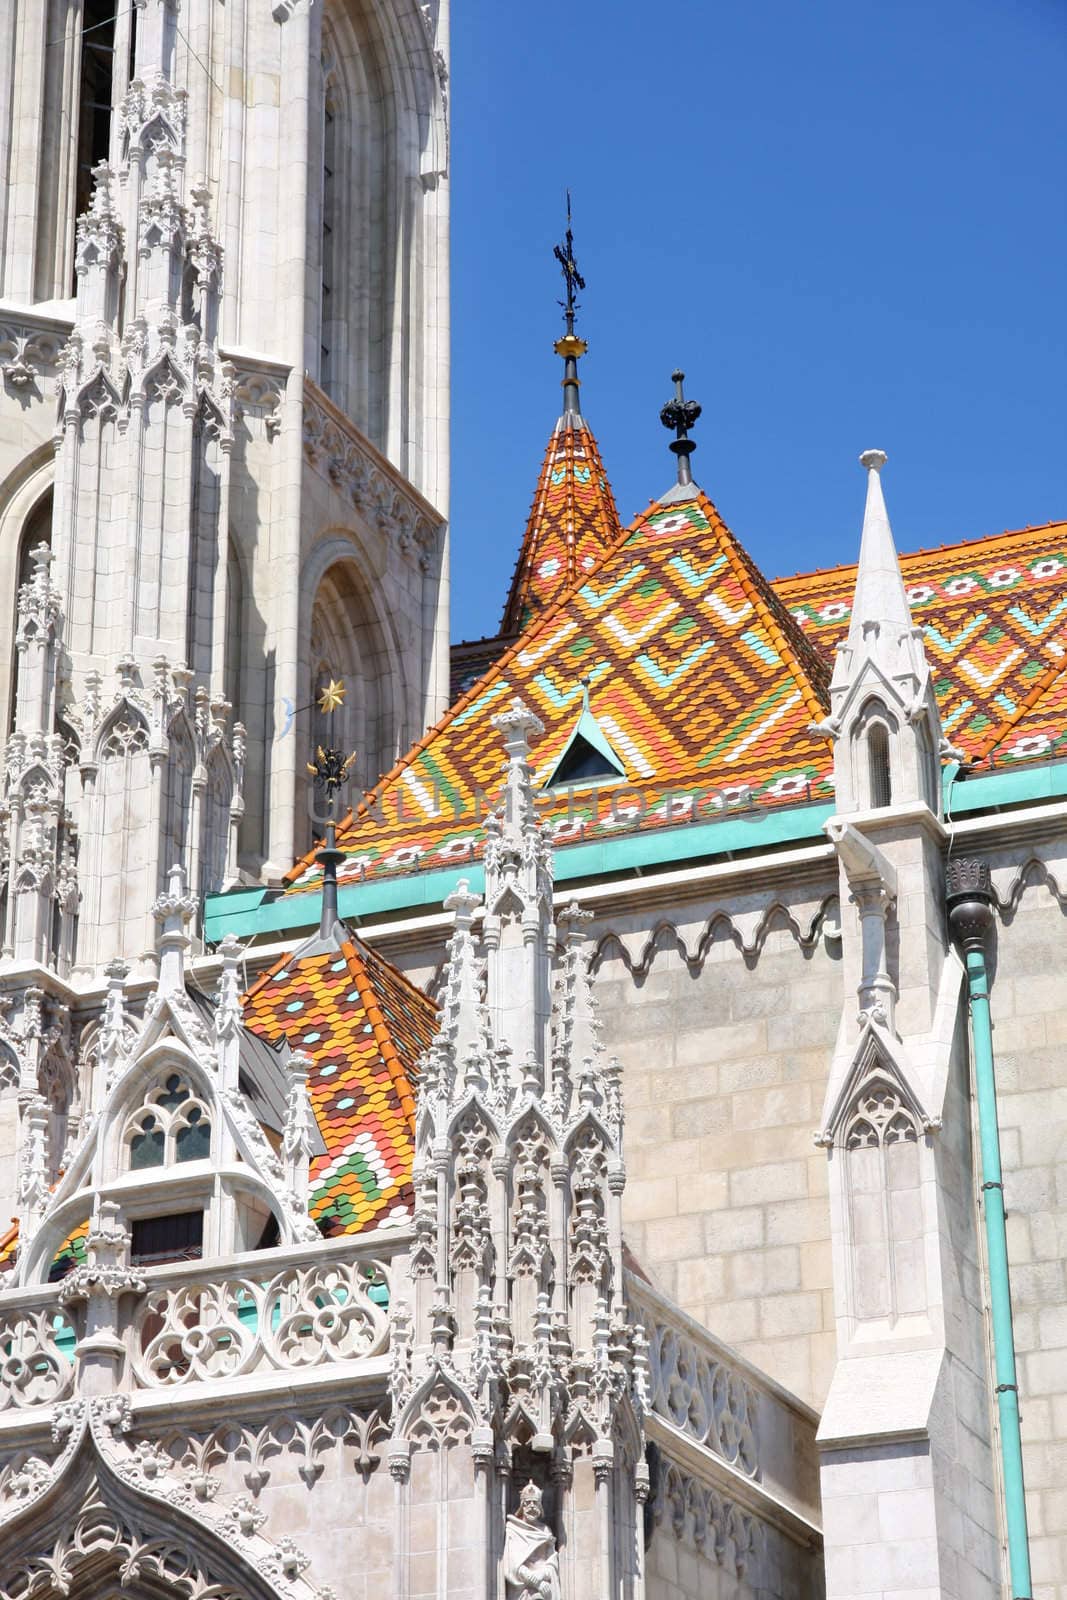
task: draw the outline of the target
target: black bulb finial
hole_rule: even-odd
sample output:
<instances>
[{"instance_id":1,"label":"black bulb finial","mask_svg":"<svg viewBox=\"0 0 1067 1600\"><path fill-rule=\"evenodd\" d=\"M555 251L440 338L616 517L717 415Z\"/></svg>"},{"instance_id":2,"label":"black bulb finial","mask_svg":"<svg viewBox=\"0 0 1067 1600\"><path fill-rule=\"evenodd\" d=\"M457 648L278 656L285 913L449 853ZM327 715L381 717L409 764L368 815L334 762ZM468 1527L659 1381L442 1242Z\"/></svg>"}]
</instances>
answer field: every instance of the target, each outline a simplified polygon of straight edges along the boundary
<instances>
[{"instance_id":1,"label":"black bulb finial","mask_svg":"<svg viewBox=\"0 0 1067 1600\"><path fill-rule=\"evenodd\" d=\"M685 373L676 369L672 374L675 390L674 397L661 409L660 420L665 427L674 431L676 436L669 447L677 458L677 480L680 486L689 486L693 482L690 457L697 444L688 437L688 431L698 419L702 409L699 403L685 398L683 387Z\"/></svg>"}]
</instances>

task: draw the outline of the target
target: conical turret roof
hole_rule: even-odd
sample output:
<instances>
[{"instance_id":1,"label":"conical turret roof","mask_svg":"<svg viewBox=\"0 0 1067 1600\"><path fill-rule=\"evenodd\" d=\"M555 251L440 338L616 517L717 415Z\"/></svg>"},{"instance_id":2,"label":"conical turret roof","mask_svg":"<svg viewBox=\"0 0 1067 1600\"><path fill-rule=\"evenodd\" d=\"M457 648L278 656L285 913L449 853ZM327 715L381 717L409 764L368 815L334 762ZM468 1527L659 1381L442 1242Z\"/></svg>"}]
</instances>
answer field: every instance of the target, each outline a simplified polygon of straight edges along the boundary
<instances>
[{"instance_id":1,"label":"conical turret roof","mask_svg":"<svg viewBox=\"0 0 1067 1600\"><path fill-rule=\"evenodd\" d=\"M594 568L622 532L614 498L593 432L582 417L567 411L558 421L549 440L501 624L501 635L517 635L567 590Z\"/></svg>"}]
</instances>

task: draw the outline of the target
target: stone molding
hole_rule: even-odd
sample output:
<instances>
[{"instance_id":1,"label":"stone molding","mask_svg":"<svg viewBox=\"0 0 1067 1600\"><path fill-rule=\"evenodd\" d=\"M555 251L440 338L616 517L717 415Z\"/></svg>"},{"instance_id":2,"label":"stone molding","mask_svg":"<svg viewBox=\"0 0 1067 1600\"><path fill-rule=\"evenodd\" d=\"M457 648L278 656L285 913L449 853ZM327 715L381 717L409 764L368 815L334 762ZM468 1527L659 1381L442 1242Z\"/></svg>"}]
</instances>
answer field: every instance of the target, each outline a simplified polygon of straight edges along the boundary
<instances>
[{"instance_id":1,"label":"stone molding","mask_svg":"<svg viewBox=\"0 0 1067 1600\"><path fill-rule=\"evenodd\" d=\"M303 443L305 460L400 552L401 556L424 573L432 572L439 558L444 520L310 379L305 377L303 405Z\"/></svg>"}]
</instances>

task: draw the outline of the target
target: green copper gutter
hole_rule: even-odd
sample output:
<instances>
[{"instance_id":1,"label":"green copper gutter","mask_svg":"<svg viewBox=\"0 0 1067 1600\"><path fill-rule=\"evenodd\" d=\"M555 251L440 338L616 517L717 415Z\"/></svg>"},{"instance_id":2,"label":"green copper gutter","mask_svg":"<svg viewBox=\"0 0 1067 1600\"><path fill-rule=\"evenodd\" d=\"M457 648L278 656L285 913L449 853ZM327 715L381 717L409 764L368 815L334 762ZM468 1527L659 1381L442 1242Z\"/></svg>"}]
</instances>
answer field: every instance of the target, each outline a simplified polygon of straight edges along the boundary
<instances>
[{"instance_id":1,"label":"green copper gutter","mask_svg":"<svg viewBox=\"0 0 1067 1600\"><path fill-rule=\"evenodd\" d=\"M975 860L957 859L948 864L948 897L950 924L965 956L972 1030L975 1084L981 1153L982 1205L986 1232L997 1405L999 1417L1005 1516L1012 1596L1017 1600L1031 1600L1032 1592L1015 1351L996 1092L994 1056L985 947L994 920L988 866Z\"/></svg>"},{"instance_id":2,"label":"green copper gutter","mask_svg":"<svg viewBox=\"0 0 1067 1600\"><path fill-rule=\"evenodd\" d=\"M618 834L595 842L558 847L555 874L558 884L607 877L690 861L702 861L809 840L824 842L823 824L835 811L833 804L804 804L730 812L718 821ZM460 878L467 878L477 892L484 886L480 865L462 861L453 868L409 872L345 884L342 871L338 914L349 923L406 911L413 914L438 908ZM319 891L289 896L257 886L207 898L203 934L209 944L217 943L228 931L243 939L311 928L320 921ZM980 777L960 778L956 766L945 770L945 793L953 816L1067 796L1067 760L1002 769Z\"/></svg>"},{"instance_id":3,"label":"green copper gutter","mask_svg":"<svg viewBox=\"0 0 1067 1600\"><path fill-rule=\"evenodd\" d=\"M831 803L738 812L716 822L640 832L557 849L555 860L556 884L613 876L693 860L729 856L741 851L761 850L808 839L823 841L822 825L835 809ZM349 882L340 881L339 916L352 925L383 914L404 911L414 914L439 907L462 877L479 893L485 885L481 864L464 861L451 868ZM204 938L213 945L229 931L242 938L313 927L319 920L320 892L280 895L258 887L207 898L205 909Z\"/></svg>"}]
</instances>

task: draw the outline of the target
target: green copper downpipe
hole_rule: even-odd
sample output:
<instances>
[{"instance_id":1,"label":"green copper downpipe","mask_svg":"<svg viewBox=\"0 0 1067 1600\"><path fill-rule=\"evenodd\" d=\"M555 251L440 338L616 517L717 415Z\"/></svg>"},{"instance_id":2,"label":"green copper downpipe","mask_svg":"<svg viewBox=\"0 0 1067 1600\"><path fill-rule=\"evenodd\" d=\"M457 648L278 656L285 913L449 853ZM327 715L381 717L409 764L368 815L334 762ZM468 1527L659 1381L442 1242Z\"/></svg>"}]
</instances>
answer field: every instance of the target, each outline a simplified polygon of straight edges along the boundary
<instances>
[{"instance_id":1,"label":"green copper downpipe","mask_svg":"<svg viewBox=\"0 0 1067 1600\"><path fill-rule=\"evenodd\" d=\"M962 949L967 970L981 1154L982 1204L986 1231L997 1404L999 1416L1006 1524L1012 1600L1031 1600L1032 1592L1008 1255L1007 1247L986 950L994 919L988 866L975 859L958 859L949 862L947 888L950 926Z\"/></svg>"}]
</instances>

